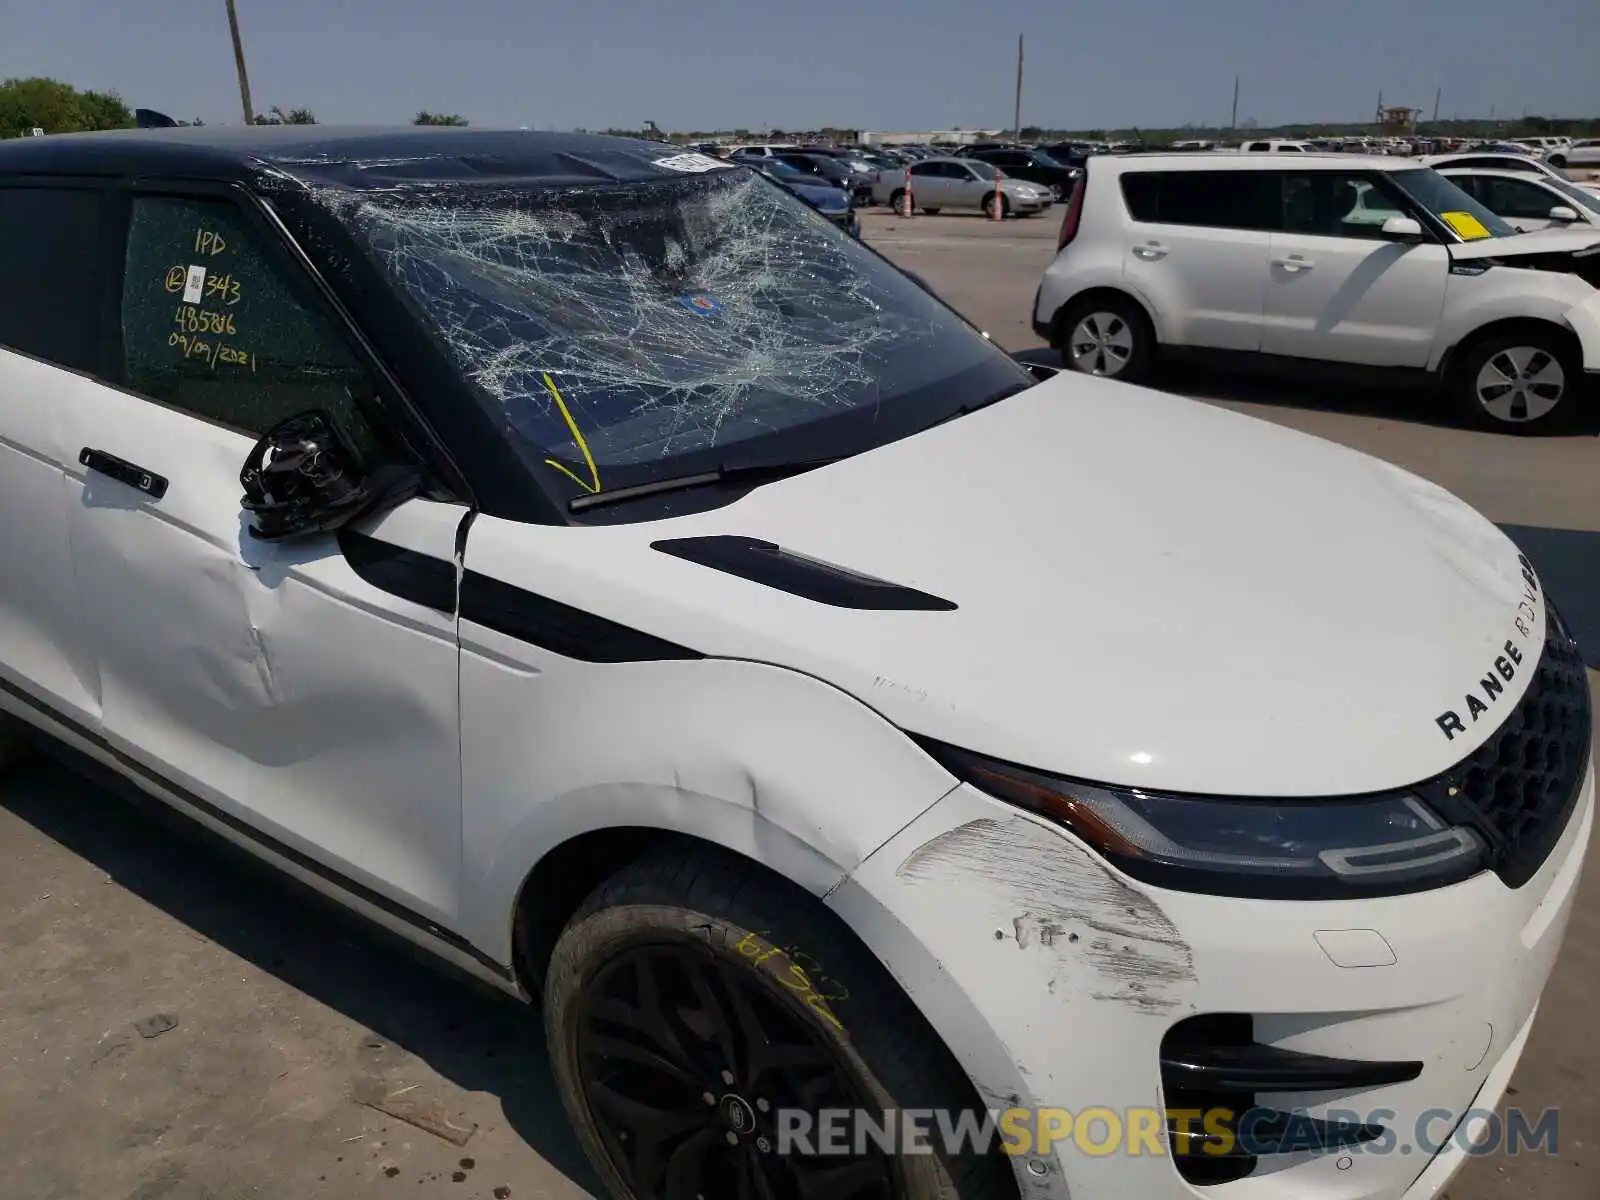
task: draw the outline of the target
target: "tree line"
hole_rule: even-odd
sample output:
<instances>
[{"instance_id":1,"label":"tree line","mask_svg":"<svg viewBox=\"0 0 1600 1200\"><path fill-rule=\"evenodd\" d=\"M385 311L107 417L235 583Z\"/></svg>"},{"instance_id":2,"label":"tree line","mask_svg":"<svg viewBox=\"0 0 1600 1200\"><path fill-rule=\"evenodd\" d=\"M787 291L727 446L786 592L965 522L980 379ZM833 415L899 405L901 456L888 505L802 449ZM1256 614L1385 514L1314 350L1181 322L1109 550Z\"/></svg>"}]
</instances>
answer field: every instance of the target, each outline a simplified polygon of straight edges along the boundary
<instances>
[{"instance_id":1,"label":"tree line","mask_svg":"<svg viewBox=\"0 0 1600 1200\"><path fill-rule=\"evenodd\" d=\"M136 114L116 93L81 90L54 79L36 77L0 79L0 138L29 136L36 129L49 134L135 128ZM319 122L310 108L274 106L254 116L255 125L311 125ZM467 127L468 120L456 113L418 112L410 123L414 125ZM188 126L204 125L203 121L198 119L176 122Z\"/></svg>"}]
</instances>

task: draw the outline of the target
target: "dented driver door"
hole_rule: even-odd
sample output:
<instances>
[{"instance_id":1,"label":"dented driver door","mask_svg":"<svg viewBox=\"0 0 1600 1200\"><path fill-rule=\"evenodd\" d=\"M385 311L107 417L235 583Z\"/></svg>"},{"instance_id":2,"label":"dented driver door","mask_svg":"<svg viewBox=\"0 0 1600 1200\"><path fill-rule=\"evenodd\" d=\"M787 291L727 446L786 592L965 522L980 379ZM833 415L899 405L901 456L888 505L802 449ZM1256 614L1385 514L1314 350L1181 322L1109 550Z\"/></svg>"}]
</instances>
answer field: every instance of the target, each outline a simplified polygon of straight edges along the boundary
<instances>
[{"instance_id":1,"label":"dented driver door","mask_svg":"<svg viewBox=\"0 0 1600 1200\"><path fill-rule=\"evenodd\" d=\"M252 537L241 504L240 470L260 433L288 415L316 407L328 411L365 457L381 453L381 440L348 399L369 384L338 328L268 252L247 215L227 199L154 196L134 199L120 312L127 389L97 386L72 393L73 412L58 414L82 448L67 520L72 559L100 670L104 739L126 759L170 782L246 840L262 841L306 868L384 897L426 919L449 923L458 904L460 802L455 601L456 541L466 508L415 499L349 533L268 544ZM222 346L244 361L223 361Z\"/></svg>"}]
</instances>

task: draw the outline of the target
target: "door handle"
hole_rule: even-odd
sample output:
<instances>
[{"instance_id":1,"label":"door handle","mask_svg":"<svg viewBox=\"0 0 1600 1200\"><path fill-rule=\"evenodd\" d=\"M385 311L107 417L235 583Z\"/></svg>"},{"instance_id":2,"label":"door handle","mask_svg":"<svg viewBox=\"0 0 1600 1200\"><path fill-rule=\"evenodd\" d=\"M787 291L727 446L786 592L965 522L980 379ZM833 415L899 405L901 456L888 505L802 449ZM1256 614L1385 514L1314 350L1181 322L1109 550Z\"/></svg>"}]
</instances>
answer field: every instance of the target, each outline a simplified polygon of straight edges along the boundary
<instances>
[{"instance_id":1,"label":"door handle","mask_svg":"<svg viewBox=\"0 0 1600 1200\"><path fill-rule=\"evenodd\" d=\"M1166 248L1155 242L1133 247L1133 252L1136 256L1148 261L1156 261L1166 256L1168 252Z\"/></svg>"},{"instance_id":2,"label":"door handle","mask_svg":"<svg viewBox=\"0 0 1600 1200\"><path fill-rule=\"evenodd\" d=\"M1273 265L1280 267L1288 271L1293 272L1312 269L1315 265L1313 261L1302 256L1296 255L1291 255L1286 257L1272 259Z\"/></svg>"},{"instance_id":3,"label":"door handle","mask_svg":"<svg viewBox=\"0 0 1600 1200\"><path fill-rule=\"evenodd\" d=\"M90 470L106 476L159 500L167 493L169 483L166 478L106 452L85 446L80 452L79 462Z\"/></svg>"}]
</instances>

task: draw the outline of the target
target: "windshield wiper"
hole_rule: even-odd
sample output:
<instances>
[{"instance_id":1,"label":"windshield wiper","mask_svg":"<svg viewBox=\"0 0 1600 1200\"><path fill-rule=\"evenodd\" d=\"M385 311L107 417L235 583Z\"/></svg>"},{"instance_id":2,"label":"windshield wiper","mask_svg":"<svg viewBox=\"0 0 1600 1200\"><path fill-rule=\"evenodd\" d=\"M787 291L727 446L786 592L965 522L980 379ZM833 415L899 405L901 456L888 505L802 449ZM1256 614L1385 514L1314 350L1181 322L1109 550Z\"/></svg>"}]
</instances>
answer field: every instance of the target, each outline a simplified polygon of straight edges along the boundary
<instances>
[{"instance_id":1,"label":"windshield wiper","mask_svg":"<svg viewBox=\"0 0 1600 1200\"><path fill-rule=\"evenodd\" d=\"M578 496L568 502L568 512L576 513L646 497L707 486L746 481L766 481L796 475L837 462L849 455L837 455L810 459L724 464L705 472L663 478Z\"/></svg>"}]
</instances>

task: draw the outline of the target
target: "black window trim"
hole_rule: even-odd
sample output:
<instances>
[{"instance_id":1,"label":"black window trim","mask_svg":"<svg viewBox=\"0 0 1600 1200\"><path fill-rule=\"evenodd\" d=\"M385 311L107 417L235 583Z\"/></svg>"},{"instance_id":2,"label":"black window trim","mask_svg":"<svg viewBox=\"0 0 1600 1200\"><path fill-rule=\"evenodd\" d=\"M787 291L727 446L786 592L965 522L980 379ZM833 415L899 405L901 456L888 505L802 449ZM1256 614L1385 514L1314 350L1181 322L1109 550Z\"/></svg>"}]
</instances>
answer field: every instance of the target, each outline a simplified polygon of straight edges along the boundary
<instances>
[{"instance_id":1,"label":"black window trim","mask_svg":"<svg viewBox=\"0 0 1600 1200\"><path fill-rule=\"evenodd\" d=\"M1131 223L1138 225L1172 225L1180 228L1209 229L1298 237L1327 237L1350 241L1377 241L1382 239L1353 238L1338 234L1314 233L1298 233L1284 228L1282 180L1289 175L1337 174L1368 183L1394 204L1398 212L1417 220L1422 227L1424 243L1450 245L1458 240L1439 219L1416 202L1383 171L1356 169L1327 171L1285 164L1268 168L1220 168L1215 170L1186 168L1123 171L1118 180L1125 210ZM1159 220L1143 221L1134 216L1126 191L1126 180L1138 176L1168 176L1235 175L1258 175L1278 182L1277 219L1273 228L1255 229L1248 226L1203 224Z\"/></svg>"},{"instance_id":2,"label":"black window trim","mask_svg":"<svg viewBox=\"0 0 1600 1200\"><path fill-rule=\"evenodd\" d=\"M259 195L241 183L151 176L139 176L115 181L128 193L120 238L124 253L117 265L117 309L114 315L120 317L123 264L131 228L132 202L139 197L163 197L198 200L220 200L232 204L242 220L262 235L260 249L310 288L310 294L320 305L320 311L376 384L377 396L352 396L352 402L381 438L406 450L428 469L430 496L476 509L471 489L443 443L432 430L392 370L388 367L277 212ZM150 402L254 439L260 432L244 430L181 407L158 401L122 384L121 389ZM115 321L120 346L120 319Z\"/></svg>"},{"instance_id":3,"label":"black window trim","mask_svg":"<svg viewBox=\"0 0 1600 1200\"><path fill-rule=\"evenodd\" d=\"M57 370L62 370L120 389L121 357L120 311L123 265L120 253L113 255L112 269L106 273L94 318L100 355L93 371L42 358L22 348L5 346L7 350ZM118 180L97 175L16 173L0 175L0 188L22 190L51 190L114 193L118 191ZM123 247L126 223L117 203L109 200L102 203L99 215L101 236L113 247Z\"/></svg>"}]
</instances>

